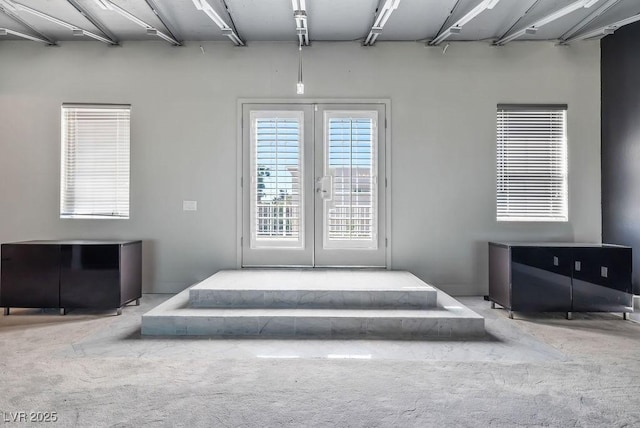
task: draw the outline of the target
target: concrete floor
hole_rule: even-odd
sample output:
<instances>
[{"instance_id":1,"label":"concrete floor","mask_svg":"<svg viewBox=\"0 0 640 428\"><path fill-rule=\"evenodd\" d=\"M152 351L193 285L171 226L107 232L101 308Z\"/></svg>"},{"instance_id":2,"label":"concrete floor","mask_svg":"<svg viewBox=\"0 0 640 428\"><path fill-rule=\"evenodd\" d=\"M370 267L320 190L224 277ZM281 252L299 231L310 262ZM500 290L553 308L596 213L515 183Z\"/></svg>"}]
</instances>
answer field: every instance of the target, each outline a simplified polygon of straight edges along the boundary
<instances>
[{"instance_id":1,"label":"concrete floor","mask_svg":"<svg viewBox=\"0 0 640 428\"><path fill-rule=\"evenodd\" d=\"M42 426L42 423L9 422L18 412L56 412L57 422L43 425L71 427L180 426L188 427L239 426L351 426L438 427L535 426L640 427L640 325L611 314L575 314L575 319L567 322L561 314L519 315L511 321L504 310L493 310L480 298L459 299L486 319L487 337L470 341L330 341L140 338L140 316L170 296L144 295L141 307L127 307L119 318L108 312L74 311L62 318L55 311L15 310L15 315L0 318L0 426Z\"/></svg>"}]
</instances>

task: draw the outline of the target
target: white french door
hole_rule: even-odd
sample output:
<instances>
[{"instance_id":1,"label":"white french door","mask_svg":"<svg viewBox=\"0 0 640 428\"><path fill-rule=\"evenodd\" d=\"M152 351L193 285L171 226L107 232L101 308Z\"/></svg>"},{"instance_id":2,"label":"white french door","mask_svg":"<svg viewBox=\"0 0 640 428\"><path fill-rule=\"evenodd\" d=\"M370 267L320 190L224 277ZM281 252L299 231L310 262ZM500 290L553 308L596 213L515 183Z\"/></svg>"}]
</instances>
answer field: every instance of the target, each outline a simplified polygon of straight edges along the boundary
<instances>
[{"instance_id":1,"label":"white french door","mask_svg":"<svg viewBox=\"0 0 640 428\"><path fill-rule=\"evenodd\" d=\"M245 104L243 108L242 237L242 266L355 266L382 267L386 266L385 178L385 132L379 130L379 123L385 123L385 104Z\"/></svg>"}]
</instances>

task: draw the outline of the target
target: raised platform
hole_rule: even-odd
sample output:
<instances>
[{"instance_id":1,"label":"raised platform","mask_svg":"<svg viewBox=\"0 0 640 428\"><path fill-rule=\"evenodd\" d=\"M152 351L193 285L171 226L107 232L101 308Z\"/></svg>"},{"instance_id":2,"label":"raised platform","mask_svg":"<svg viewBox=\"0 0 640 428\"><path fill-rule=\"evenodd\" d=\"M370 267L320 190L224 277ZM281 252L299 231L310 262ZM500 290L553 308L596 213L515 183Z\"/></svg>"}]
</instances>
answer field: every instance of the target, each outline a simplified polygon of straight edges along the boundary
<instances>
[{"instance_id":1,"label":"raised platform","mask_svg":"<svg viewBox=\"0 0 640 428\"><path fill-rule=\"evenodd\" d=\"M401 308L407 309L436 307L437 291L408 272L368 271L306 270L266 270L221 271L190 288L189 299L192 307L207 308L321 308L346 309Z\"/></svg>"},{"instance_id":2,"label":"raised platform","mask_svg":"<svg viewBox=\"0 0 640 428\"><path fill-rule=\"evenodd\" d=\"M324 337L410 338L467 337L484 335L484 319L448 295L426 284L410 273L397 271L329 270L252 270L222 271L180 293L142 316L142 335L233 336Z\"/></svg>"}]
</instances>

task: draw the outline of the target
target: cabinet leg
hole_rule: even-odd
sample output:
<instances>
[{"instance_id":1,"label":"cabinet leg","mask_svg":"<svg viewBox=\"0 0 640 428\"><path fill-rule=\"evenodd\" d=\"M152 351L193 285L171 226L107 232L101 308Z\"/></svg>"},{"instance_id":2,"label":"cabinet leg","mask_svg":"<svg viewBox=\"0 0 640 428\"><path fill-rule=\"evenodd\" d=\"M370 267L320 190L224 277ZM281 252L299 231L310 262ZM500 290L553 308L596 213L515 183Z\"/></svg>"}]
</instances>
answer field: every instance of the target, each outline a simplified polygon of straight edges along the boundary
<instances>
[{"instance_id":1,"label":"cabinet leg","mask_svg":"<svg viewBox=\"0 0 640 428\"><path fill-rule=\"evenodd\" d=\"M572 312L567 312L566 315L566 319L568 320L572 320Z\"/></svg>"},{"instance_id":2,"label":"cabinet leg","mask_svg":"<svg viewBox=\"0 0 640 428\"><path fill-rule=\"evenodd\" d=\"M9 307L5 307L4 310L4 316L6 316L10 315L10 309Z\"/></svg>"},{"instance_id":3,"label":"cabinet leg","mask_svg":"<svg viewBox=\"0 0 640 428\"><path fill-rule=\"evenodd\" d=\"M140 298L138 298L137 300L136 298L135 305L138 306L140 305Z\"/></svg>"},{"instance_id":4,"label":"cabinet leg","mask_svg":"<svg viewBox=\"0 0 640 428\"><path fill-rule=\"evenodd\" d=\"M118 316L120 316L122 313L122 309L120 306L118 309L117 307L116 314Z\"/></svg>"},{"instance_id":5,"label":"cabinet leg","mask_svg":"<svg viewBox=\"0 0 640 428\"><path fill-rule=\"evenodd\" d=\"M491 309L495 309L496 305L495 307L495 302L491 302Z\"/></svg>"},{"instance_id":6,"label":"cabinet leg","mask_svg":"<svg viewBox=\"0 0 640 428\"><path fill-rule=\"evenodd\" d=\"M625 312L623 312L623 320L627 320L628 318L628 314Z\"/></svg>"},{"instance_id":7,"label":"cabinet leg","mask_svg":"<svg viewBox=\"0 0 640 428\"><path fill-rule=\"evenodd\" d=\"M508 315L509 319L513 319L514 318L513 311L509 310L509 311Z\"/></svg>"},{"instance_id":8,"label":"cabinet leg","mask_svg":"<svg viewBox=\"0 0 640 428\"><path fill-rule=\"evenodd\" d=\"M60 308L60 315L62 316L66 315L66 309L64 308Z\"/></svg>"}]
</instances>

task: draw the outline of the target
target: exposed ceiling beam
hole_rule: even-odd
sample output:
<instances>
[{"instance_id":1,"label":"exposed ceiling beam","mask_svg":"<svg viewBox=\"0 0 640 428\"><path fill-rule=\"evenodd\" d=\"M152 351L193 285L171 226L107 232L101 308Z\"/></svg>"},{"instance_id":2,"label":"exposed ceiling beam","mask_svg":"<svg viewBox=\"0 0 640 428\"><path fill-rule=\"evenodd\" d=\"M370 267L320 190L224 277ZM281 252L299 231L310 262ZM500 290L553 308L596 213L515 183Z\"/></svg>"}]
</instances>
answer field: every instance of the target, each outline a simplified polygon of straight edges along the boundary
<instances>
[{"instance_id":1,"label":"exposed ceiling beam","mask_svg":"<svg viewBox=\"0 0 640 428\"><path fill-rule=\"evenodd\" d=\"M146 2L151 9L167 30L171 36L182 44L182 41L175 28L165 14L161 10L156 0L146 0Z\"/></svg>"},{"instance_id":2,"label":"exposed ceiling beam","mask_svg":"<svg viewBox=\"0 0 640 428\"><path fill-rule=\"evenodd\" d=\"M610 34L612 34L621 27L640 21L640 14L635 15L608 25L573 36L573 37L563 41L563 44L568 44L574 41L596 38L604 37Z\"/></svg>"},{"instance_id":3,"label":"exposed ceiling beam","mask_svg":"<svg viewBox=\"0 0 640 428\"><path fill-rule=\"evenodd\" d=\"M193 0L194 5L196 9L201 11L205 13L221 30L223 35L227 36L236 46L244 46L245 42L240 38L234 29L229 26L211 6L206 0Z\"/></svg>"},{"instance_id":4,"label":"exposed ceiling beam","mask_svg":"<svg viewBox=\"0 0 640 428\"><path fill-rule=\"evenodd\" d=\"M523 15L521 15L504 33L496 39L502 39L505 35L510 34L513 29L517 27L520 22L527 17L530 12L535 9L537 5L542 1L540 0L535 0L535 2L525 11Z\"/></svg>"},{"instance_id":5,"label":"exposed ceiling beam","mask_svg":"<svg viewBox=\"0 0 640 428\"><path fill-rule=\"evenodd\" d=\"M34 36L20 32L5 28L0 28L0 36L10 35L14 35L22 38L30 40L44 43L50 45L51 43L47 40Z\"/></svg>"},{"instance_id":6,"label":"exposed ceiling beam","mask_svg":"<svg viewBox=\"0 0 640 428\"><path fill-rule=\"evenodd\" d=\"M296 30L299 41L299 46L307 46L311 43L309 42L308 25L306 5L306 0L292 0L293 15L295 22L296 26Z\"/></svg>"},{"instance_id":7,"label":"exposed ceiling beam","mask_svg":"<svg viewBox=\"0 0 640 428\"><path fill-rule=\"evenodd\" d=\"M452 25L445 29L440 31L432 41L428 43L431 46L436 46L453 34L457 34L461 32L463 26L486 10L493 9L500 0L482 0L479 4L459 19Z\"/></svg>"},{"instance_id":8,"label":"exposed ceiling beam","mask_svg":"<svg viewBox=\"0 0 640 428\"><path fill-rule=\"evenodd\" d=\"M363 44L365 46L373 46L382 32L385 25L391 15L398 7L401 0L380 0L383 4L378 6L377 12L374 19L374 22L370 31Z\"/></svg>"},{"instance_id":9,"label":"exposed ceiling beam","mask_svg":"<svg viewBox=\"0 0 640 428\"><path fill-rule=\"evenodd\" d=\"M146 29L147 34L150 35L156 36L176 46L181 46L182 44L174 38L142 20L109 0L95 0L96 2L102 9L116 12L125 18L138 25Z\"/></svg>"},{"instance_id":10,"label":"exposed ceiling beam","mask_svg":"<svg viewBox=\"0 0 640 428\"><path fill-rule=\"evenodd\" d=\"M20 17L3 6L2 2L0 2L0 11L16 22L29 29L36 34L41 38L48 41L51 46L56 46L56 41L48 36L39 31L39 30Z\"/></svg>"},{"instance_id":11,"label":"exposed ceiling beam","mask_svg":"<svg viewBox=\"0 0 640 428\"><path fill-rule=\"evenodd\" d=\"M114 45L114 42L102 36L69 23L37 10L11 0L0 0L0 4L12 11L19 12L27 12L34 15L71 30L73 35L80 36L87 36L107 44Z\"/></svg>"},{"instance_id":12,"label":"exposed ceiling beam","mask_svg":"<svg viewBox=\"0 0 640 428\"><path fill-rule=\"evenodd\" d=\"M450 21L452 17L458 9L459 6L461 2L461 0L456 0L456 2L437 32L438 35L442 33L445 28Z\"/></svg>"},{"instance_id":13,"label":"exposed ceiling beam","mask_svg":"<svg viewBox=\"0 0 640 428\"><path fill-rule=\"evenodd\" d=\"M69 3L81 14L93 25L101 31L106 37L112 41L114 45L118 45L119 42L116 36L103 24L96 18L85 9L77 0L67 0L68 4Z\"/></svg>"},{"instance_id":14,"label":"exposed ceiling beam","mask_svg":"<svg viewBox=\"0 0 640 428\"><path fill-rule=\"evenodd\" d=\"M608 0L587 17L572 28L560 37L561 42L568 39L579 32L586 27L597 18L609 10L618 3L621 1L619 0Z\"/></svg>"},{"instance_id":15,"label":"exposed ceiling beam","mask_svg":"<svg viewBox=\"0 0 640 428\"><path fill-rule=\"evenodd\" d=\"M229 7L227 3L228 0L220 0L220 1L224 7L226 12L229 19L230 27L241 40L242 40L240 36L234 21L233 16Z\"/></svg>"},{"instance_id":16,"label":"exposed ceiling beam","mask_svg":"<svg viewBox=\"0 0 640 428\"><path fill-rule=\"evenodd\" d=\"M538 20L532 24L526 27L506 35L494 43L496 45L501 46L526 34L535 34L540 27L557 20L581 8L589 8L601 0L577 0L569 5L550 14Z\"/></svg>"}]
</instances>

